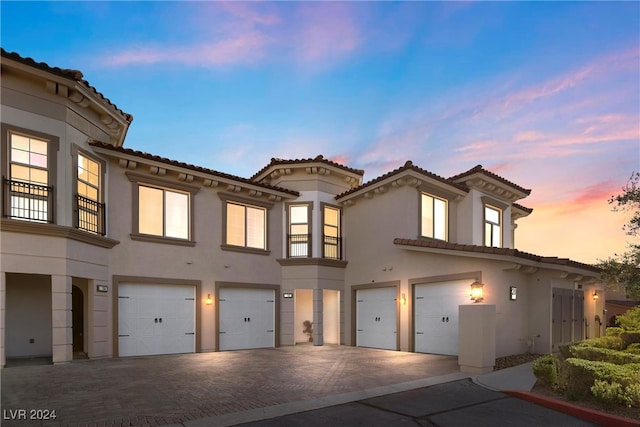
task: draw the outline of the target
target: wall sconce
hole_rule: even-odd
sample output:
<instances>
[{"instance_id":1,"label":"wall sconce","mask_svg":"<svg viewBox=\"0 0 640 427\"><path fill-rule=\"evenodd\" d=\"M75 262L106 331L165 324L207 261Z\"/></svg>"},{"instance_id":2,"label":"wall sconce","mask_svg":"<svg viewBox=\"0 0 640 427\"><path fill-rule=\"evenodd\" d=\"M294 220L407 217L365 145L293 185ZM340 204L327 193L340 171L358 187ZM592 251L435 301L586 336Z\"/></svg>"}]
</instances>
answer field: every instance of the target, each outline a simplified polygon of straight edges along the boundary
<instances>
[{"instance_id":1,"label":"wall sconce","mask_svg":"<svg viewBox=\"0 0 640 427\"><path fill-rule=\"evenodd\" d=\"M592 296L594 301L597 301L599 299L599 295L598 295L597 291L594 291Z\"/></svg>"},{"instance_id":2,"label":"wall sconce","mask_svg":"<svg viewBox=\"0 0 640 427\"><path fill-rule=\"evenodd\" d=\"M206 299L205 300L205 304L207 305L211 305L212 303L213 302L210 294L208 294Z\"/></svg>"},{"instance_id":3,"label":"wall sconce","mask_svg":"<svg viewBox=\"0 0 640 427\"><path fill-rule=\"evenodd\" d=\"M483 300L483 288L484 284L481 283L477 281L471 284L471 291L470 295L471 299L472 300L476 303L477 303Z\"/></svg>"},{"instance_id":4,"label":"wall sconce","mask_svg":"<svg viewBox=\"0 0 640 427\"><path fill-rule=\"evenodd\" d=\"M407 300L406 295L407 294L403 293L401 295L401 301L403 305L406 305Z\"/></svg>"}]
</instances>

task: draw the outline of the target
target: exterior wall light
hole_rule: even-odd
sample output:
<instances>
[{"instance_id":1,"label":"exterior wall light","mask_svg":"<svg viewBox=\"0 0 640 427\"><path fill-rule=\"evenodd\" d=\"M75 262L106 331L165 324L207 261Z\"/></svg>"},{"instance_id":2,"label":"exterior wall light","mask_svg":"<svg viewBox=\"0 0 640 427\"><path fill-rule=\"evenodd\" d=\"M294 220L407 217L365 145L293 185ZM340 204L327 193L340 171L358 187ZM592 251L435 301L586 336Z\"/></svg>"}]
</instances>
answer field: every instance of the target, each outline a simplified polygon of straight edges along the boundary
<instances>
[{"instance_id":1,"label":"exterior wall light","mask_svg":"<svg viewBox=\"0 0 640 427\"><path fill-rule=\"evenodd\" d=\"M208 294L206 299L205 300L205 304L207 305L211 305L212 303L213 302L210 294Z\"/></svg>"},{"instance_id":2,"label":"exterior wall light","mask_svg":"<svg viewBox=\"0 0 640 427\"><path fill-rule=\"evenodd\" d=\"M480 302L484 299L483 296L483 288L484 284L480 282L477 281L471 284L471 291L470 296L472 301L473 300L475 304L476 303Z\"/></svg>"},{"instance_id":3,"label":"exterior wall light","mask_svg":"<svg viewBox=\"0 0 640 427\"><path fill-rule=\"evenodd\" d=\"M592 296L594 301L597 301L599 299L599 295L598 295L597 291L594 291Z\"/></svg>"},{"instance_id":4,"label":"exterior wall light","mask_svg":"<svg viewBox=\"0 0 640 427\"><path fill-rule=\"evenodd\" d=\"M406 305L407 301L406 295L407 294L403 293L401 295L401 301L403 305Z\"/></svg>"}]
</instances>

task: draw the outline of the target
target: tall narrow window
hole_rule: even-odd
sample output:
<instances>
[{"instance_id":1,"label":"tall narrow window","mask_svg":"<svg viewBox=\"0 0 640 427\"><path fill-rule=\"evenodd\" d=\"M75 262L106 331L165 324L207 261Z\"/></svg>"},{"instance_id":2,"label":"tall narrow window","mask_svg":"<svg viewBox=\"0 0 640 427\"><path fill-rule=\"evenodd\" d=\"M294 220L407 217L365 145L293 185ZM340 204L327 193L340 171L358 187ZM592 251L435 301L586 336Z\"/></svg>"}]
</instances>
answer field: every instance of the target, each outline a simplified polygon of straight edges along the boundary
<instances>
[{"instance_id":1,"label":"tall narrow window","mask_svg":"<svg viewBox=\"0 0 640 427\"><path fill-rule=\"evenodd\" d=\"M485 206L484 211L484 224L485 242L485 246L494 247L502 247L502 240L501 219L502 213L499 209L489 206Z\"/></svg>"},{"instance_id":2,"label":"tall narrow window","mask_svg":"<svg viewBox=\"0 0 640 427\"><path fill-rule=\"evenodd\" d=\"M443 240L447 240L448 226L447 228L448 207L447 200L436 197L426 193L422 193L421 198L421 236Z\"/></svg>"},{"instance_id":3,"label":"tall narrow window","mask_svg":"<svg viewBox=\"0 0 640 427\"><path fill-rule=\"evenodd\" d=\"M77 228L90 232L103 235L105 234L104 219L104 205L100 203L101 197L101 177L100 164L96 161L80 153L79 152L78 157L77 184L77 203L76 207L77 215Z\"/></svg>"},{"instance_id":4,"label":"tall narrow window","mask_svg":"<svg viewBox=\"0 0 640 427\"><path fill-rule=\"evenodd\" d=\"M48 145L49 141L21 134L9 132L9 179L5 185L10 196L9 209L4 213L10 217L42 222L53 222L51 213L53 198L53 187L49 186L49 172Z\"/></svg>"},{"instance_id":5,"label":"tall narrow window","mask_svg":"<svg viewBox=\"0 0 640 427\"><path fill-rule=\"evenodd\" d=\"M341 248L340 213L340 209L329 206L324 206L323 211L323 254L324 258L337 259L342 259Z\"/></svg>"},{"instance_id":6,"label":"tall narrow window","mask_svg":"<svg viewBox=\"0 0 640 427\"><path fill-rule=\"evenodd\" d=\"M139 233L144 234L182 239L189 239L190 227L189 221L190 215L190 196L188 193L173 191L167 189L157 188L139 185L139 216L138 229Z\"/></svg>"},{"instance_id":7,"label":"tall narrow window","mask_svg":"<svg viewBox=\"0 0 640 427\"><path fill-rule=\"evenodd\" d=\"M266 208L250 206L231 202L227 202L226 222L226 244L236 246L259 249L266 249Z\"/></svg>"},{"instance_id":8,"label":"tall narrow window","mask_svg":"<svg viewBox=\"0 0 640 427\"><path fill-rule=\"evenodd\" d=\"M311 249L310 218L309 219L310 206L306 204L302 205L290 205L288 215L289 220L288 229L288 257L311 257Z\"/></svg>"}]
</instances>

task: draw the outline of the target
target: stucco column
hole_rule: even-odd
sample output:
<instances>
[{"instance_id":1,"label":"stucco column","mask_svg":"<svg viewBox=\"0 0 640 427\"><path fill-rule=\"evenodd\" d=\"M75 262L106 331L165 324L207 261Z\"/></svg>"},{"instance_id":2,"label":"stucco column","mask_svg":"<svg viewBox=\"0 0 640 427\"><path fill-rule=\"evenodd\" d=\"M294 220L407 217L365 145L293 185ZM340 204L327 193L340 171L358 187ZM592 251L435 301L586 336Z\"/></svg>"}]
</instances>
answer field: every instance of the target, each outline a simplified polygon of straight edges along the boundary
<instances>
[{"instance_id":1,"label":"stucco column","mask_svg":"<svg viewBox=\"0 0 640 427\"><path fill-rule=\"evenodd\" d=\"M68 276L53 275L51 278L52 300L52 343L53 363L60 363L69 362L73 360L72 344L73 340L72 325L72 278Z\"/></svg>"},{"instance_id":2,"label":"stucco column","mask_svg":"<svg viewBox=\"0 0 640 427\"><path fill-rule=\"evenodd\" d=\"M323 346L323 289L314 289L313 292L313 342L315 346Z\"/></svg>"},{"instance_id":3,"label":"stucco column","mask_svg":"<svg viewBox=\"0 0 640 427\"><path fill-rule=\"evenodd\" d=\"M294 329L295 309L295 302L294 298L284 298L283 295L288 294L295 295L295 289L283 289L280 295L276 294L276 298L281 298L280 309L280 346L290 346L295 345L295 333Z\"/></svg>"},{"instance_id":4,"label":"stucco column","mask_svg":"<svg viewBox=\"0 0 640 427\"><path fill-rule=\"evenodd\" d=\"M0 369L6 365L5 346L5 317L6 295L6 272L0 272Z\"/></svg>"},{"instance_id":5,"label":"stucco column","mask_svg":"<svg viewBox=\"0 0 640 427\"><path fill-rule=\"evenodd\" d=\"M88 321L88 341L87 349L89 358L112 356L113 352L112 340L113 336L112 329L113 322L110 317L112 309L112 300L111 298L113 290L109 287L107 281L94 280L90 280L88 287L88 304L87 309L88 313L85 317ZM97 292L97 286L107 286L108 292Z\"/></svg>"},{"instance_id":6,"label":"stucco column","mask_svg":"<svg viewBox=\"0 0 640 427\"><path fill-rule=\"evenodd\" d=\"M487 304L459 305L459 363L461 372L480 374L493 371L495 363L496 331L496 306Z\"/></svg>"}]
</instances>

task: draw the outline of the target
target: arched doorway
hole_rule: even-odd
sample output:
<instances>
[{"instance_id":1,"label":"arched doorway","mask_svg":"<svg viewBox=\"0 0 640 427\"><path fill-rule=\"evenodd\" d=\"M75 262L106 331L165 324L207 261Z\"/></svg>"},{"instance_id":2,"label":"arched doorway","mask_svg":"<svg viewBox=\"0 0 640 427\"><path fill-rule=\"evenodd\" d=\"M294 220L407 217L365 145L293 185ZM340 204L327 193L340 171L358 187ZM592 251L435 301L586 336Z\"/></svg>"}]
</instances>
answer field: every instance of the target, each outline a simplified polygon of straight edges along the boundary
<instances>
[{"instance_id":1,"label":"arched doorway","mask_svg":"<svg viewBox=\"0 0 640 427\"><path fill-rule=\"evenodd\" d=\"M72 318L73 340L73 352L74 358L85 358L86 354L84 348L84 295L81 289L74 285L72 288Z\"/></svg>"}]
</instances>

